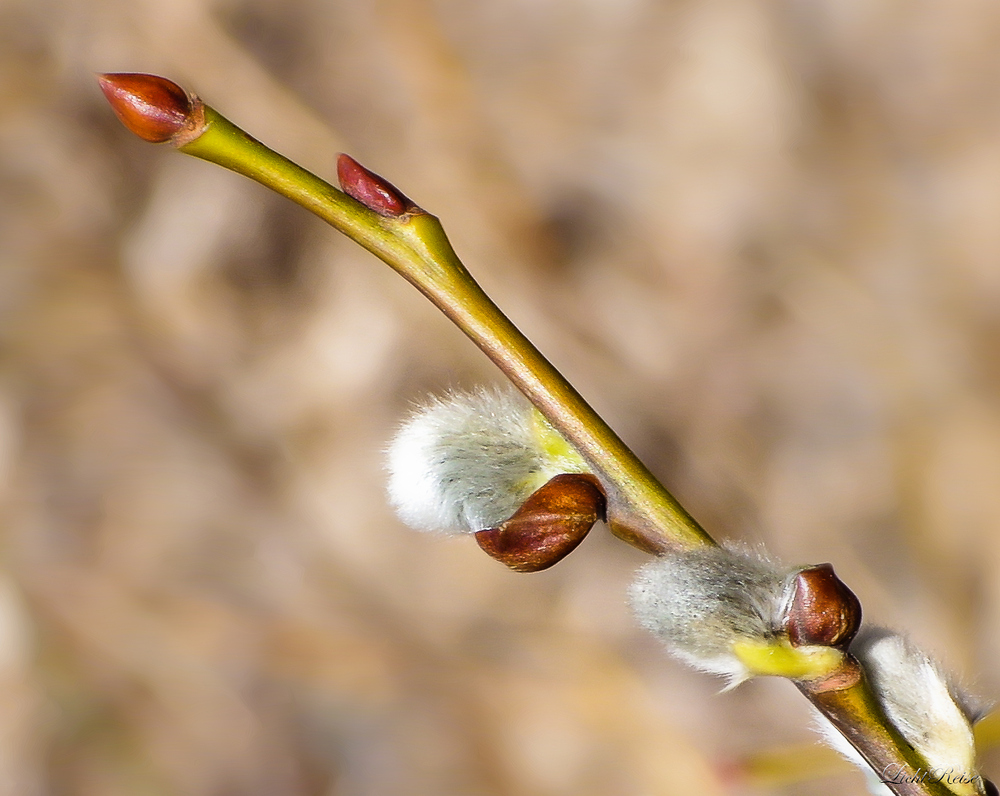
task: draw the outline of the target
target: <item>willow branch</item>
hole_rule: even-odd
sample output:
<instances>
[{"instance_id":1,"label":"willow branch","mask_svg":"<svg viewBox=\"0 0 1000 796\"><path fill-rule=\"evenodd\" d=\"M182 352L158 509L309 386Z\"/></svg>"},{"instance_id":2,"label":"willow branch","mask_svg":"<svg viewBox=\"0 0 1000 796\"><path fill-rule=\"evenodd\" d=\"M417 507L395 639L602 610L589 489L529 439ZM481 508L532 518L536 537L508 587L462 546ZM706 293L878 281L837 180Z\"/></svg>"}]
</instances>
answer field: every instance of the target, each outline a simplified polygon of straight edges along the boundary
<instances>
[{"instance_id":1,"label":"willow branch","mask_svg":"<svg viewBox=\"0 0 1000 796\"><path fill-rule=\"evenodd\" d=\"M438 219L409 201L391 185L343 155L339 167L342 191L278 154L169 81L147 75L117 74L101 77L102 88L118 116L136 134L151 142L170 142L182 152L220 165L250 178L303 206L388 264L427 297L485 353L589 463L606 493L609 526L617 536L650 553L693 549L716 544L570 384L487 296L457 257ZM858 664L846 654L839 669L821 678L795 681L800 690L843 733L875 770L919 771L927 766L892 726L878 706ZM938 781L928 780L886 784L899 796L940 796L957 793Z\"/></svg>"}]
</instances>

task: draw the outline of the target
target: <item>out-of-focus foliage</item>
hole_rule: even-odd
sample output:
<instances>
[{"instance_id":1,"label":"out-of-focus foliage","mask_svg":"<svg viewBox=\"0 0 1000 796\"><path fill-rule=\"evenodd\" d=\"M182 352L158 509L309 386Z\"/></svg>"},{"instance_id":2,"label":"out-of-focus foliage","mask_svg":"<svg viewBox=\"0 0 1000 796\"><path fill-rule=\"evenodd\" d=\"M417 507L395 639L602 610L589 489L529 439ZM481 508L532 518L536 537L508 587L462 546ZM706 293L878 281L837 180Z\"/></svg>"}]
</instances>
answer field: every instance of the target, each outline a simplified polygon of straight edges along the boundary
<instances>
[{"instance_id":1,"label":"out-of-focus foliage","mask_svg":"<svg viewBox=\"0 0 1000 796\"><path fill-rule=\"evenodd\" d=\"M763 541L788 562L832 561L873 618L903 627L988 694L1000 694L1000 9L993 0L917 4L882 0L172 0L2 0L0 21L0 796L320 795L327 796L639 796L645 794L860 793L862 780L809 750L783 758L781 747L811 742L807 705L786 682L755 682L715 699L718 682L678 667L635 627L624 605L625 586L644 557L599 530L552 572L512 575L466 539L438 539L407 532L385 507L380 451L409 403L427 392L496 381L488 361L395 274L302 211L241 178L130 137L102 101L93 71L152 71L175 79L289 156L329 176L338 150L348 151L442 218L471 270L716 536Z\"/></svg>"}]
</instances>

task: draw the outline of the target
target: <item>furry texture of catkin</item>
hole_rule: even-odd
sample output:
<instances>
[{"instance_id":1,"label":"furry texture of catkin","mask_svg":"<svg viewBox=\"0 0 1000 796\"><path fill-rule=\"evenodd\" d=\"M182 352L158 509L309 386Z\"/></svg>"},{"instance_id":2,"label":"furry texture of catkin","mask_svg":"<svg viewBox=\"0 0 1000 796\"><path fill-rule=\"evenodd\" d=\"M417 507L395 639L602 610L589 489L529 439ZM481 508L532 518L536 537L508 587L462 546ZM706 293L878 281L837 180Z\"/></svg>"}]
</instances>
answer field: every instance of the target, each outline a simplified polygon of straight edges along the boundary
<instances>
[{"instance_id":1,"label":"furry texture of catkin","mask_svg":"<svg viewBox=\"0 0 1000 796\"><path fill-rule=\"evenodd\" d=\"M695 668L727 677L731 688L753 675L732 651L734 642L743 639L767 640L774 637L779 625L787 571L761 554L737 548L711 547L663 556L641 568L629 591L631 606L641 624L665 642L670 653Z\"/></svg>"},{"instance_id":2,"label":"furry texture of catkin","mask_svg":"<svg viewBox=\"0 0 1000 796\"><path fill-rule=\"evenodd\" d=\"M932 771L970 778L976 778L975 750L972 725L988 712L989 706L964 690L930 658L903 635L885 628L875 626L862 629L849 650L862 664L875 695L887 716L900 733L924 758ZM825 718L820 717L816 725L829 744L863 770L869 777L869 789L875 794L891 794L888 789L840 733Z\"/></svg>"},{"instance_id":3,"label":"furry texture of catkin","mask_svg":"<svg viewBox=\"0 0 1000 796\"><path fill-rule=\"evenodd\" d=\"M474 532L494 527L511 517L530 495L556 474L588 472L586 465L524 398L514 391L482 388L473 392L457 392L438 398L416 410L403 424L387 449L388 491L390 501L402 520L414 529L448 533Z\"/></svg>"}]
</instances>

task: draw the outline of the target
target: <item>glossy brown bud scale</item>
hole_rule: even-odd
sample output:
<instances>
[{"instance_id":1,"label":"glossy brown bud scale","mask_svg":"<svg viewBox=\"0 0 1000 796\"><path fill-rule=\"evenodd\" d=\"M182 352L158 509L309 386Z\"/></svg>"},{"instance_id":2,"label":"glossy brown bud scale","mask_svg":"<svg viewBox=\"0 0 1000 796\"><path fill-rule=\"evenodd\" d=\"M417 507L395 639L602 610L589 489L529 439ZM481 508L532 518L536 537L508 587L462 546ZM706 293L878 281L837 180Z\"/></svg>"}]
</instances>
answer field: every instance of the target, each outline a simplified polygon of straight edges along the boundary
<instances>
[{"instance_id":1,"label":"glossy brown bud scale","mask_svg":"<svg viewBox=\"0 0 1000 796\"><path fill-rule=\"evenodd\" d=\"M492 557L518 572L533 572L545 569L555 564L575 549L597 521L604 518L606 500L595 476L583 474L562 474L554 477L531 495L512 517L496 528L480 531L475 534L479 546Z\"/></svg>"},{"instance_id":2,"label":"glossy brown bud scale","mask_svg":"<svg viewBox=\"0 0 1000 796\"><path fill-rule=\"evenodd\" d=\"M820 645L846 649L860 627L862 612L860 601L854 594L836 575L831 564L826 563L803 569L796 574L791 586L792 591L784 617L784 628L793 646Z\"/></svg>"},{"instance_id":3,"label":"glossy brown bud scale","mask_svg":"<svg viewBox=\"0 0 1000 796\"><path fill-rule=\"evenodd\" d=\"M338 178L343 191L371 210L385 217L397 217L418 209L414 204L389 182L366 168L347 154L339 154L337 162Z\"/></svg>"},{"instance_id":4,"label":"glossy brown bud scale","mask_svg":"<svg viewBox=\"0 0 1000 796\"><path fill-rule=\"evenodd\" d=\"M183 133L192 131L198 122L200 101L188 95L181 87L169 80L153 75L134 73L101 74L98 79L102 90L121 122L133 133L149 142L160 143L173 140Z\"/></svg>"}]
</instances>

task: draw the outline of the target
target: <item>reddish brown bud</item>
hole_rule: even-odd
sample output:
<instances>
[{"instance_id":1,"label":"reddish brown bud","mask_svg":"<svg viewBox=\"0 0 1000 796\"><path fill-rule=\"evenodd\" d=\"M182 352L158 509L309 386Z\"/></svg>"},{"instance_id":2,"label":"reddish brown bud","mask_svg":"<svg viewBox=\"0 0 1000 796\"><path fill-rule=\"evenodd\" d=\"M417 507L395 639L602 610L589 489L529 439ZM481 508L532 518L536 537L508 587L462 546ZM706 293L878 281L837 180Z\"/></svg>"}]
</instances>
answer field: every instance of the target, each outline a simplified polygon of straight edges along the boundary
<instances>
[{"instance_id":1,"label":"reddish brown bud","mask_svg":"<svg viewBox=\"0 0 1000 796\"><path fill-rule=\"evenodd\" d=\"M518 572L532 572L545 569L555 564L575 549L596 522L605 516L605 496L594 476L583 474L562 474L554 477L531 495L514 515L497 528L480 531L475 534L480 547L492 557Z\"/></svg>"},{"instance_id":2,"label":"reddish brown bud","mask_svg":"<svg viewBox=\"0 0 1000 796\"><path fill-rule=\"evenodd\" d=\"M119 119L130 131L147 141L155 143L177 140L182 137L187 141L199 134L203 123L200 100L189 95L175 83L164 78L152 75L132 73L102 74L98 78L102 90Z\"/></svg>"},{"instance_id":3,"label":"reddish brown bud","mask_svg":"<svg viewBox=\"0 0 1000 796\"><path fill-rule=\"evenodd\" d=\"M419 209L394 186L383 178L367 169L347 154L339 154L337 164L338 178L343 191L366 207L383 216L396 217Z\"/></svg>"},{"instance_id":4,"label":"reddish brown bud","mask_svg":"<svg viewBox=\"0 0 1000 796\"><path fill-rule=\"evenodd\" d=\"M826 563L803 569L795 577L784 620L784 627L793 646L822 645L846 649L860 627L862 612L861 604L856 596L836 575L831 564Z\"/></svg>"}]
</instances>

